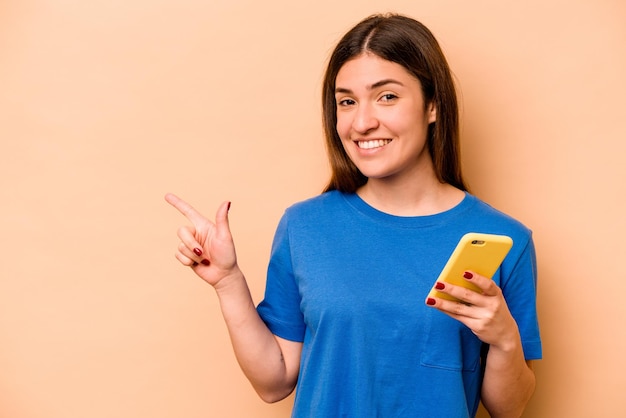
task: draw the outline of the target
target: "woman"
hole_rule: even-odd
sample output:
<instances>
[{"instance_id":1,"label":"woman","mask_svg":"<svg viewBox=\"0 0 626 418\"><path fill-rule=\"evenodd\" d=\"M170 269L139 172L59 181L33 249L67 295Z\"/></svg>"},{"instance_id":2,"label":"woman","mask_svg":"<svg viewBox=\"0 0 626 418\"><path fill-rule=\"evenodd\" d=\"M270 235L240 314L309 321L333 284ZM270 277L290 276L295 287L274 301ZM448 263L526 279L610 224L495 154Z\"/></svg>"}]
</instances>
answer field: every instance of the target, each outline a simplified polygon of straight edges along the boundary
<instances>
[{"instance_id":1,"label":"woman","mask_svg":"<svg viewBox=\"0 0 626 418\"><path fill-rule=\"evenodd\" d=\"M179 229L180 242L176 257L216 289L238 362L261 398L268 402L280 401L296 389L293 417L474 417L481 399L493 417L519 417L534 390L535 380L529 361L542 357L535 305L536 274L534 248L530 231L518 222L487 205L468 193L460 170L456 95L448 65L433 35L421 23L400 15L375 15L360 22L341 39L330 58L323 86L323 116L332 176L323 194L288 208L277 228L268 270L265 298L256 309L238 265L227 216L230 203L221 204L214 224L176 196L167 195L166 200L184 214L193 225ZM460 237L467 232L497 233L513 237L514 245L492 281L471 271L463 276L481 289L481 293L438 282L438 290L458 298L460 302L426 296Z\"/></svg>"}]
</instances>

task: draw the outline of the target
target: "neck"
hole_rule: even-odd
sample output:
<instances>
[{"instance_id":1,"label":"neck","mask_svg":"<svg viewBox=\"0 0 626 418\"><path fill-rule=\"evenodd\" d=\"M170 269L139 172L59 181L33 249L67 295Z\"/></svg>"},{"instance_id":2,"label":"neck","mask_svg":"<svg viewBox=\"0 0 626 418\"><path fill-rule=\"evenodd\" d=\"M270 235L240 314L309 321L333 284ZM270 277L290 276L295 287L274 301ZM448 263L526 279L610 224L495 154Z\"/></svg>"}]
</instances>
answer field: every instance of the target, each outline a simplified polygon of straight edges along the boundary
<instances>
[{"instance_id":1,"label":"neck","mask_svg":"<svg viewBox=\"0 0 626 418\"><path fill-rule=\"evenodd\" d=\"M397 184L379 179L371 179L357 191L358 195L371 206L383 212L398 216L423 216L436 214L450 209L462 201L466 193L448 184L439 182L435 177L408 184L405 182Z\"/></svg>"}]
</instances>

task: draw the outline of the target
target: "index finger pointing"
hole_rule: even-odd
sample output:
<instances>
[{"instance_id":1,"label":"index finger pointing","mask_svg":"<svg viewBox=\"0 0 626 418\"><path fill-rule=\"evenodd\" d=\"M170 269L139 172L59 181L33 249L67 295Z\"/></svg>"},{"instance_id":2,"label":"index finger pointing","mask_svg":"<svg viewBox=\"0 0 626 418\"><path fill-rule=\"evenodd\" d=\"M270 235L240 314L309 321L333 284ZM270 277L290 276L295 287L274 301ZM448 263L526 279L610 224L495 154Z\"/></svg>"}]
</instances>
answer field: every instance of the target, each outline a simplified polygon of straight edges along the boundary
<instances>
[{"instance_id":1,"label":"index finger pointing","mask_svg":"<svg viewBox=\"0 0 626 418\"><path fill-rule=\"evenodd\" d=\"M165 196L165 200L182 214L193 223L204 220L204 217L189 204L177 196L171 193L167 193Z\"/></svg>"}]
</instances>

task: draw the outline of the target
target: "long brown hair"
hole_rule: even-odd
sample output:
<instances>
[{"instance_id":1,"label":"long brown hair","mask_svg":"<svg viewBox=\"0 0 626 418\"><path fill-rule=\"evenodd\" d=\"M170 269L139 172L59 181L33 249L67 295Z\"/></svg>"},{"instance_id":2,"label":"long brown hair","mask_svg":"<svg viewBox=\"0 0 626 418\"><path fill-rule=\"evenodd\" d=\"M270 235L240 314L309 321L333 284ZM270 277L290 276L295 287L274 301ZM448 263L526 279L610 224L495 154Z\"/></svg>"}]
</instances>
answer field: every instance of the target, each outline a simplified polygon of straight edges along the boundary
<instances>
[{"instance_id":1,"label":"long brown hair","mask_svg":"<svg viewBox=\"0 0 626 418\"><path fill-rule=\"evenodd\" d=\"M462 190L468 190L461 173L457 96L449 67L438 43L429 29L419 22L411 18L397 14L372 15L359 23L344 35L335 48L331 55L325 75L322 94L323 120L327 150L332 172L330 180L324 191L337 190L345 192L353 192L366 183L367 179L348 157L336 130L337 118L337 108L335 96L335 83L338 72L346 62L366 52L374 54L384 59L401 65L420 81L426 106L434 102L437 114L436 121L429 126L427 144L437 177L441 182L450 184Z\"/></svg>"}]
</instances>

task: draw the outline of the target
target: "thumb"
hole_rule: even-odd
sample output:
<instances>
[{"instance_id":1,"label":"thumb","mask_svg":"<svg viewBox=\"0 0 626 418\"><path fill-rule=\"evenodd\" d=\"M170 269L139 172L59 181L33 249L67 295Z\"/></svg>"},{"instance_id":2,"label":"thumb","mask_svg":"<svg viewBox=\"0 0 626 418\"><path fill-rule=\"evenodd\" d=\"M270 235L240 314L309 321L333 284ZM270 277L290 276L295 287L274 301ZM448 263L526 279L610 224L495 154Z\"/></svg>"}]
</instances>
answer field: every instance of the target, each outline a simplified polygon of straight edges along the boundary
<instances>
[{"instance_id":1,"label":"thumb","mask_svg":"<svg viewBox=\"0 0 626 418\"><path fill-rule=\"evenodd\" d=\"M216 234L218 238L223 239L228 238L231 236L229 224L228 213L231 205L231 201L224 201L220 206L217 211L216 216Z\"/></svg>"}]
</instances>

